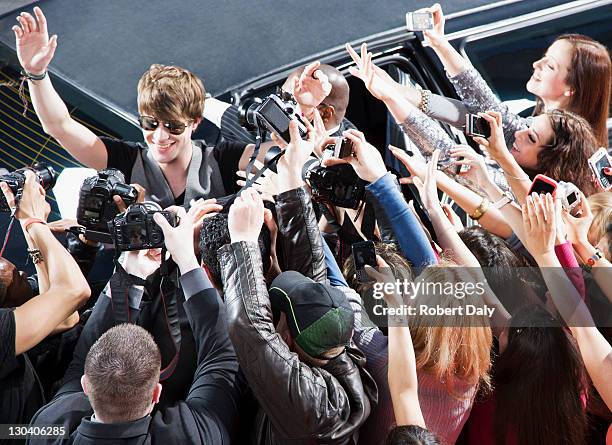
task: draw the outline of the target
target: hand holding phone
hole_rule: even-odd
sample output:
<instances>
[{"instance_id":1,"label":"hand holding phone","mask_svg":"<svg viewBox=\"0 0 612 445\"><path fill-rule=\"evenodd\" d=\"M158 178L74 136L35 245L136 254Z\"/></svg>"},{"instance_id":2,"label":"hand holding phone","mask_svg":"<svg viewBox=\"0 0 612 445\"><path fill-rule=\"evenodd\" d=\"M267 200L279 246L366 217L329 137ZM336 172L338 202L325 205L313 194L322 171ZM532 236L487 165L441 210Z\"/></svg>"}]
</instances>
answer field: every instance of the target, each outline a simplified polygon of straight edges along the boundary
<instances>
[{"instance_id":1,"label":"hand holding phone","mask_svg":"<svg viewBox=\"0 0 612 445\"><path fill-rule=\"evenodd\" d=\"M604 147L601 147L588 161L589 165L595 176L598 183L604 191L612 190L612 175L610 174L610 169L612 169L612 158Z\"/></svg>"},{"instance_id":2,"label":"hand holding phone","mask_svg":"<svg viewBox=\"0 0 612 445\"><path fill-rule=\"evenodd\" d=\"M374 243L371 241L365 241L356 243L351 246L355 267L357 280L362 283L371 281L371 279L365 270L365 265L369 265L373 267L377 266L375 247Z\"/></svg>"},{"instance_id":3,"label":"hand holding phone","mask_svg":"<svg viewBox=\"0 0 612 445\"><path fill-rule=\"evenodd\" d=\"M434 26L433 16L432 12L427 11L425 12L410 12L406 13L406 22L407 30L412 32L417 31L431 30Z\"/></svg>"},{"instance_id":4,"label":"hand holding phone","mask_svg":"<svg viewBox=\"0 0 612 445\"><path fill-rule=\"evenodd\" d=\"M558 185L556 181L542 174L538 174L534 179L528 193L529 196L533 193L541 194L545 194L550 193L554 199L555 198Z\"/></svg>"},{"instance_id":5,"label":"hand holding phone","mask_svg":"<svg viewBox=\"0 0 612 445\"><path fill-rule=\"evenodd\" d=\"M491 136L491 128L489 123L483 118L477 115L473 114L466 114L465 132L468 136L475 137L473 136L480 137L487 139Z\"/></svg>"}]
</instances>

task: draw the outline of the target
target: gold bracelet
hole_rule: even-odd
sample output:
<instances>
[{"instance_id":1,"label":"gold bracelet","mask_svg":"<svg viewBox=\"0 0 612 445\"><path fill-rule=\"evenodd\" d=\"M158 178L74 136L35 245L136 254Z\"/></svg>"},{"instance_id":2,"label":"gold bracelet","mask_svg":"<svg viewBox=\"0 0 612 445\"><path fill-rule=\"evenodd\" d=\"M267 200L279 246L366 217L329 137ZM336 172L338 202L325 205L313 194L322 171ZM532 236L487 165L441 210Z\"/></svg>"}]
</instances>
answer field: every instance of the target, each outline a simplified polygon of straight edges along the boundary
<instances>
[{"instance_id":1,"label":"gold bracelet","mask_svg":"<svg viewBox=\"0 0 612 445\"><path fill-rule=\"evenodd\" d=\"M484 197L479 205L472 214L469 214L470 218L476 221L480 219L486 212L488 209L490 203L488 199L489 198Z\"/></svg>"}]
</instances>

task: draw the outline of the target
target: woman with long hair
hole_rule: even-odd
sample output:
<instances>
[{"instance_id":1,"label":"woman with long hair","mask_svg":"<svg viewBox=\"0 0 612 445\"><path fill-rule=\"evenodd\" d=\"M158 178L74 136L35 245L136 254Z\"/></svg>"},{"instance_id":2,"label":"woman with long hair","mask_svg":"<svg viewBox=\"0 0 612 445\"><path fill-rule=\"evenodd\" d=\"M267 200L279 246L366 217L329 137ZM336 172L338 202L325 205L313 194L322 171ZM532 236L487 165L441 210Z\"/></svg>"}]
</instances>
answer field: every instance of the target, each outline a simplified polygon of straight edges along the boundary
<instances>
[{"instance_id":1,"label":"woman with long hair","mask_svg":"<svg viewBox=\"0 0 612 445\"><path fill-rule=\"evenodd\" d=\"M558 37L547 49L543 57L533 63L533 74L526 84L526 90L536 96L536 106L532 115L536 116L546 111L560 109L572 112L584 118L591 125L599 146L608 147L606 121L609 112L612 77L612 64L609 52L605 46L589 37L578 34L565 34ZM466 112L475 113L493 110L501 113L504 121L504 132L508 146L512 145L514 132L518 129L528 126L528 121L510 112L506 106L499 101L481 76L459 52L449 43L444 34L445 19L439 4L435 4L427 10L433 13L434 28L423 32L425 40L439 57L462 103L434 96L427 90L422 91L410 86L404 88L405 97L432 117L444 120L443 108L461 109L455 113L460 119L455 125L462 123Z\"/></svg>"}]
</instances>

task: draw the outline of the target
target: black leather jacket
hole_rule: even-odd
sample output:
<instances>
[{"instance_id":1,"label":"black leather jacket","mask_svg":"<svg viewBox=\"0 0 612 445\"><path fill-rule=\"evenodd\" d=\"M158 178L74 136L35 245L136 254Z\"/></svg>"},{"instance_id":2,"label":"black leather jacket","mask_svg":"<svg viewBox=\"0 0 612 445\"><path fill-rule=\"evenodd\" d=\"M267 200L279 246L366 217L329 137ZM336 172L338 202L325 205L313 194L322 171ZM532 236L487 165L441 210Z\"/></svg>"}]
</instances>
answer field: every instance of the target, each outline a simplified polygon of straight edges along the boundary
<instances>
[{"instance_id":1,"label":"black leather jacket","mask_svg":"<svg viewBox=\"0 0 612 445\"><path fill-rule=\"evenodd\" d=\"M347 348L345 352L321 367L310 366L300 360L297 354L292 352L274 328L269 297L264 277L258 244L239 242L220 248L219 255L222 270L229 331L241 368L259 404L253 440L257 445L298 444L353 444L357 442L359 428L366 420L377 397L376 385L365 369L365 358L357 348ZM279 195L277 202L279 230L284 251L285 271L290 267L318 281L327 279L321 236L317 228L309 196L302 187Z\"/></svg>"}]
</instances>

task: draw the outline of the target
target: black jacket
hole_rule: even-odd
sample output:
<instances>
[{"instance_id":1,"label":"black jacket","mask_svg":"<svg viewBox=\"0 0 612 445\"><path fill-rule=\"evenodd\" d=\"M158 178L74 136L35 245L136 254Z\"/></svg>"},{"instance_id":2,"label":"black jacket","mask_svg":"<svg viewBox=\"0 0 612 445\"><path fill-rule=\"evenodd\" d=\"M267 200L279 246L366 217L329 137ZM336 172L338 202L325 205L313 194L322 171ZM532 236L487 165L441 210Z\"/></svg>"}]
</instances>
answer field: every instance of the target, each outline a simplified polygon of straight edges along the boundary
<instances>
[{"instance_id":1,"label":"black jacket","mask_svg":"<svg viewBox=\"0 0 612 445\"><path fill-rule=\"evenodd\" d=\"M81 387L80 379L83 374L85 358L89 347L80 341L75 351L74 359L66 375L64 384L51 402L39 410L32 421L32 425L64 424L71 439L67 442L57 439L46 439L43 443L108 444L124 443L129 444L159 443L166 444L226 444L230 442L229 433L233 428L237 417L239 393L236 383L238 366L233 348L227 334L225 308L216 290L203 284L208 282L204 271L198 268L182 276L180 280L187 300L184 305L197 345L198 365L189 393L185 400L136 421L112 425L92 422L90 417L93 413L91 406ZM110 298L101 295L83 332L86 337L97 337L115 324ZM32 443L41 443L41 440L31 440Z\"/></svg>"},{"instance_id":2,"label":"black jacket","mask_svg":"<svg viewBox=\"0 0 612 445\"><path fill-rule=\"evenodd\" d=\"M365 360L361 352L355 348L350 348L322 367L310 366L300 360L275 331L258 244L239 242L220 248L220 254L230 337L234 345L238 360L252 390L259 403L252 443L260 445L295 444L352 444L357 442L359 428L366 420L377 397L376 385L364 368ZM277 201L280 242L283 246L285 270L296 270L318 281L326 279L325 267L321 236L315 222L309 195L303 187L279 195Z\"/></svg>"}]
</instances>

